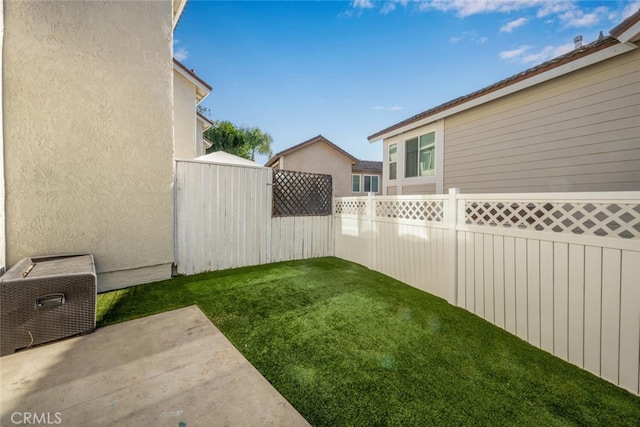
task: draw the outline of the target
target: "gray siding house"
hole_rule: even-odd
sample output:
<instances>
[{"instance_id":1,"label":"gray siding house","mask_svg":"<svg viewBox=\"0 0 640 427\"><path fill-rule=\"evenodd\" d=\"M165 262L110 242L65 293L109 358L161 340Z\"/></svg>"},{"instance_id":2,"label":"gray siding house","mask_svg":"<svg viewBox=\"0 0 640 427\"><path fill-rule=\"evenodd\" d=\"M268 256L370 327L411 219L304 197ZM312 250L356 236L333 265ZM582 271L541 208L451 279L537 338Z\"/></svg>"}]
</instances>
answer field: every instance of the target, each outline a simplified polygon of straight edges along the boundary
<instances>
[{"instance_id":1,"label":"gray siding house","mask_svg":"<svg viewBox=\"0 0 640 427\"><path fill-rule=\"evenodd\" d=\"M579 191L617 191L640 190L640 48L640 10L610 31L610 35L475 92L430 109L384 129L370 136L369 142L384 141L383 194L441 194L453 187L459 187L463 193Z\"/></svg>"}]
</instances>

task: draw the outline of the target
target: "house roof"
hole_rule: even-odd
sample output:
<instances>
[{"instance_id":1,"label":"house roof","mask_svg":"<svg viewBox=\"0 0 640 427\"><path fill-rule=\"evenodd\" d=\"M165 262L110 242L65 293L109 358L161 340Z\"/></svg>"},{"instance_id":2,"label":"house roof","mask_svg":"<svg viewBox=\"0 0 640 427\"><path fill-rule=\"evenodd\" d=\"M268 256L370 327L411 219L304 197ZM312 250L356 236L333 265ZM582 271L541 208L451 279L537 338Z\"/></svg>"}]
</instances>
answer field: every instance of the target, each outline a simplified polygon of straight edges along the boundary
<instances>
[{"instance_id":1,"label":"house roof","mask_svg":"<svg viewBox=\"0 0 640 427\"><path fill-rule=\"evenodd\" d=\"M640 37L640 9L628 17L610 31L610 35L614 37L623 43L630 41L636 42Z\"/></svg>"},{"instance_id":2,"label":"house roof","mask_svg":"<svg viewBox=\"0 0 640 427\"><path fill-rule=\"evenodd\" d=\"M382 161L376 161L358 160L354 166L353 164L352 171L363 172L375 172L382 173L383 163Z\"/></svg>"},{"instance_id":3,"label":"house roof","mask_svg":"<svg viewBox=\"0 0 640 427\"><path fill-rule=\"evenodd\" d=\"M205 148L206 149L207 149L213 146L213 144L209 139L204 136L202 137Z\"/></svg>"},{"instance_id":4,"label":"house roof","mask_svg":"<svg viewBox=\"0 0 640 427\"><path fill-rule=\"evenodd\" d=\"M265 166L269 167L276 163L280 158L286 155L290 154L303 148L318 142L323 142L327 144L351 160L353 165L359 160L344 150L333 143L322 135L317 135L315 137L275 154L272 158L268 160Z\"/></svg>"},{"instance_id":5,"label":"house roof","mask_svg":"<svg viewBox=\"0 0 640 427\"><path fill-rule=\"evenodd\" d=\"M213 126L214 123L208 118L199 112L196 112L196 117L197 119L205 124L207 129L212 126Z\"/></svg>"},{"instance_id":6,"label":"house roof","mask_svg":"<svg viewBox=\"0 0 640 427\"><path fill-rule=\"evenodd\" d=\"M209 163L229 165L238 166L246 166L250 167L263 168L263 166L253 161L222 151L217 151L212 153L200 156L193 160Z\"/></svg>"},{"instance_id":7,"label":"house roof","mask_svg":"<svg viewBox=\"0 0 640 427\"><path fill-rule=\"evenodd\" d=\"M197 104L201 101L212 91L212 87L199 77L195 74L194 70L190 70L183 64L174 58L173 57L174 69L177 71L196 86Z\"/></svg>"},{"instance_id":8,"label":"house roof","mask_svg":"<svg viewBox=\"0 0 640 427\"><path fill-rule=\"evenodd\" d=\"M446 116L447 111L482 97L559 67L621 43L618 37L624 34L627 41L636 38L640 33L640 9L621 23L612 30L610 35L578 48L566 54L562 55L538 65L479 90L452 100L415 115L373 134L368 137L369 142L378 141L384 134L388 137L394 135L394 131L401 132L400 130L410 125L441 113ZM449 113L454 114L456 110Z\"/></svg>"}]
</instances>

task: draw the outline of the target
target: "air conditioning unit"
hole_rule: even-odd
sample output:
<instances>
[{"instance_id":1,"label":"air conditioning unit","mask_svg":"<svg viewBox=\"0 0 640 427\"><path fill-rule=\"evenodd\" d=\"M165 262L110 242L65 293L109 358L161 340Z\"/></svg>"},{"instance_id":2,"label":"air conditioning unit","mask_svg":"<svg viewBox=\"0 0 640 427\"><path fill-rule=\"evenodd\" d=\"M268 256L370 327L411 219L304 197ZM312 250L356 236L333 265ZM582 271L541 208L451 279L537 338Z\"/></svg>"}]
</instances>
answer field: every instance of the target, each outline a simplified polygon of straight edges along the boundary
<instances>
[{"instance_id":1,"label":"air conditioning unit","mask_svg":"<svg viewBox=\"0 0 640 427\"><path fill-rule=\"evenodd\" d=\"M91 332L95 329L96 317L97 280L93 255L88 254L80 255L61 255L25 258L20 261L0 277L0 357L22 349L72 336Z\"/></svg>"}]
</instances>

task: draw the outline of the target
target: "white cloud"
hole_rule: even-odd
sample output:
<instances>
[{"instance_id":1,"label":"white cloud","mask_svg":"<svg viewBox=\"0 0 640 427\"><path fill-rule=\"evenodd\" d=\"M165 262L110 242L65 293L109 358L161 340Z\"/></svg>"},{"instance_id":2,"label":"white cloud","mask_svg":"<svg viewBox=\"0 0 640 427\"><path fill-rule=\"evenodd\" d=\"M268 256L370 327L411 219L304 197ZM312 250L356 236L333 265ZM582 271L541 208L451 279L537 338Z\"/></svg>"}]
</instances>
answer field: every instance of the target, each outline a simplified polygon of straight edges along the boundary
<instances>
[{"instance_id":1,"label":"white cloud","mask_svg":"<svg viewBox=\"0 0 640 427\"><path fill-rule=\"evenodd\" d=\"M469 42L477 44L483 44L487 42L488 38L484 36L480 36L477 32L464 32L458 36L454 36L449 39L449 44L455 44L459 43L463 41Z\"/></svg>"},{"instance_id":2,"label":"white cloud","mask_svg":"<svg viewBox=\"0 0 640 427\"><path fill-rule=\"evenodd\" d=\"M178 39L174 39L173 44L173 51L174 49L173 55L175 59L179 61L183 61L186 60L189 54L188 50L181 46L179 46L182 42Z\"/></svg>"},{"instance_id":3,"label":"white cloud","mask_svg":"<svg viewBox=\"0 0 640 427\"><path fill-rule=\"evenodd\" d=\"M515 29L523 25L527 22L527 18L522 17L515 20L511 21L504 25L500 28L500 32L504 32L509 33L513 31Z\"/></svg>"},{"instance_id":4,"label":"white cloud","mask_svg":"<svg viewBox=\"0 0 640 427\"><path fill-rule=\"evenodd\" d=\"M564 54L574 50L575 46L573 43L566 44L555 46L547 46L538 52L532 53L526 55L521 58L521 62L527 64L538 64L548 60Z\"/></svg>"},{"instance_id":5,"label":"white cloud","mask_svg":"<svg viewBox=\"0 0 640 427\"><path fill-rule=\"evenodd\" d=\"M183 47L179 47L178 49L174 50L174 54L173 55L175 59L179 61L183 61L187 59L189 52Z\"/></svg>"},{"instance_id":6,"label":"white cloud","mask_svg":"<svg viewBox=\"0 0 640 427\"><path fill-rule=\"evenodd\" d=\"M558 1L552 1L546 2L539 8L536 15L539 19L548 16L553 15L564 12L568 10L576 9L576 4L572 1L566 1L562 0Z\"/></svg>"},{"instance_id":7,"label":"white cloud","mask_svg":"<svg viewBox=\"0 0 640 427\"><path fill-rule=\"evenodd\" d=\"M508 60L520 57L526 53L527 51L531 49L531 46L525 45L524 45L515 49L503 51L499 53L499 55L500 59L504 60Z\"/></svg>"},{"instance_id":8,"label":"white cloud","mask_svg":"<svg viewBox=\"0 0 640 427\"><path fill-rule=\"evenodd\" d=\"M400 111L404 109L404 107L400 106L393 106L389 107L379 106L375 106L371 108L374 110L387 111Z\"/></svg>"},{"instance_id":9,"label":"white cloud","mask_svg":"<svg viewBox=\"0 0 640 427\"><path fill-rule=\"evenodd\" d=\"M632 3L625 7L622 13L622 17L623 19L628 17L639 10L640 8L640 1L636 1Z\"/></svg>"},{"instance_id":10,"label":"white cloud","mask_svg":"<svg viewBox=\"0 0 640 427\"><path fill-rule=\"evenodd\" d=\"M517 48L500 52L499 55L500 59L505 60L516 60L521 63L526 64L539 64L556 57L574 50L574 43L569 43L567 44L552 46L547 46L536 52L530 52L533 48L528 45L523 45Z\"/></svg>"},{"instance_id":11,"label":"white cloud","mask_svg":"<svg viewBox=\"0 0 640 427\"><path fill-rule=\"evenodd\" d=\"M559 18L561 22L566 28L571 27L577 28L582 27L589 27L599 23L602 18L608 17L610 11L605 7L598 7L590 13L586 13L579 9L568 10L560 14Z\"/></svg>"},{"instance_id":12,"label":"white cloud","mask_svg":"<svg viewBox=\"0 0 640 427\"><path fill-rule=\"evenodd\" d=\"M353 0L352 5L353 8L360 9L370 9L375 7L372 1L370 0Z\"/></svg>"},{"instance_id":13,"label":"white cloud","mask_svg":"<svg viewBox=\"0 0 640 427\"><path fill-rule=\"evenodd\" d=\"M423 0L418 3L419 10L428 10L432 9L446 12L453 11L460 17L465 17L477 14L485 13L498 12L506 13L525 9L533 7L543 6L551 1L559 1L557 0Z\"/></svg>"}]
</instances>

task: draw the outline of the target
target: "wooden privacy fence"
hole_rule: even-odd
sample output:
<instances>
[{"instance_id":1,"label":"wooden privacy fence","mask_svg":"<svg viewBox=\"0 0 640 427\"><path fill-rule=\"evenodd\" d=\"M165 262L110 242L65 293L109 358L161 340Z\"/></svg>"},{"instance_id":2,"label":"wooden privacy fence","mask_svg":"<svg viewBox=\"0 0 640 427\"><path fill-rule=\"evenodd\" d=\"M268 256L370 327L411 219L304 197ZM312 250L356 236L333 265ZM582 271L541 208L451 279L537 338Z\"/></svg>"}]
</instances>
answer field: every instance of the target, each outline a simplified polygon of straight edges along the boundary
<instances>
[{"instance_id":1,"label":"wooden privacy fence","mask_svg":"<svg viewBox=\"0 0 640 427\"><path fill-rule=\"evenodd\" d=\"M272 217L272 170L268 168L228 165L205 162L176 160L176 200L175 251L174 257L178 274L189 274L283 261L333 255L333 237L332 216L290 216Z\"/></svg>"},{"instance_id":2,"label":"wooden privacy fence","mask_svg":"<svg viewBox=\"0 0 640 427\"><path fill-rule=\"evenodd\" d=\"M448 195L418 196L347 197L334 199L335 255L359 263L440 297L485 319L538 347L587 370L636 394L640 394L640 192L602 193L480 194L460 194L454 188Z\"/></svg>"}]
</instances>

